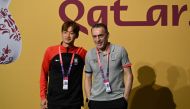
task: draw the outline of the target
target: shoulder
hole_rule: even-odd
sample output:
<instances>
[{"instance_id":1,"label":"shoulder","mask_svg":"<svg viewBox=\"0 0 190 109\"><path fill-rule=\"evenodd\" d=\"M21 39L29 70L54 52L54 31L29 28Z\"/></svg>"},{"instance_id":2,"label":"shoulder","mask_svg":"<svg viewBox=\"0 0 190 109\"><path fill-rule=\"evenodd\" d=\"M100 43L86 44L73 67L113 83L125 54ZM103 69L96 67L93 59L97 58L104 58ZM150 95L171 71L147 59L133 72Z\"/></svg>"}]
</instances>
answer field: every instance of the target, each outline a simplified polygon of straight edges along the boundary
<instances>
[{"instance_id":1,"label":"shoulder","mask_svg":"<svg viewBox=\"0 0 190 109\"><path fill-rule=\"evenodd\" d=\"M45 55L50 55L57 54L59 47L59 45L53 45L55 46L50 46L46 48L45 53Z\"/></svg>"},{"instance_id":2,"label":"shoulder","mask_svg":"<svg viewBox=\"0 0 190 109\"><path fill-rule=\"evenodd\" d=\"M85 48L81 47L77 47L77 48L79 52L79 53L83 53L86 54L87 52L87 50Z\"/></svg>"},{"instance_id":3,"label":"shoulder","mask_svg":"<svg viewBox=\"0 0 190 109\"><path fill-rule=\"evenodd\" d=\"M51 46L47 47L46 51L58 50L59 46L60 45L53 45L55 46Z\"/></svg>"},{"instance_id":4,"label":"shoulder","mask_svg":"<svg viewBox=\"0 0 190 109\"><path fill-rule=\"evenodd\" d=\"M111 44L111 49L115 51L122 52L120 51L125 51L125 48L123 46L115 44Z\"/></svg>"},{"instance_id":5,"label":"shoulder","mask_svg":"<svg viewBox=\"0 0 190 109\"><path fill-rule=\"evenodd\" d=\"M45 58L50 59L58 53L58 50L59 46L57 45L55 46L50 46L46 48L44 55Z\"/></svg>"},{"instance_id":6,"label":"shoulder","mask_svg":"<svg viewBox=\"0 0 190 109\"><path fill-rule=\"evenodd\" d=\"M90 49L87 53L87 57L94 57L92 56L96 55L96 48L94 48Z\"/></svg>"},{"instance_id":7,"label":"shoulder","mask_svg":"<svg viewBox=\"0 0 190 109\"><path fill-rule=\"evenodd\" d=\"M87 50L82 47L76 47L76 51L77 49L76 54L78 54L84 61L87 51Z\"/></svg>"}]
</instances>

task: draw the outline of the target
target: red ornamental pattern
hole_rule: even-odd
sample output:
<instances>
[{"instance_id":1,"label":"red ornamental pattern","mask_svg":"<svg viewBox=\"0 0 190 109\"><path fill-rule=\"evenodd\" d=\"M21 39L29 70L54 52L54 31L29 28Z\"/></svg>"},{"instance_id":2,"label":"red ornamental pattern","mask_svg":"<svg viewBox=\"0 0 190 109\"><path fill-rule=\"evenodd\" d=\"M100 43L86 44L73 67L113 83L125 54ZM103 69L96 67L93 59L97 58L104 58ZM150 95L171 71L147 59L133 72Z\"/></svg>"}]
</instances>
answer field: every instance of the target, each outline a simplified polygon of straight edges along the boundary
<instances>
[{"instance_id":1,"label":"red ornamental pattern","mask_svg":"<svg viewBox=\"0 0 190 109\"><path fill-rule=\"evenodd\" d=\"M13 61L13 57L10 57L9 55L11 52L11 50L8 46L8 45L0 51L2 51L2 54L0 54L0 64L7 64ZM7 60L7 58L8 58L8 59Z\"/></svg>"},{"instance_id":2,"label":"red ornamental pattern","mask_svg":"<svg viewBox=\"0 0 190 109\"><path fill-rule=\"evenodd\" d=\"M4 37L3 34L9 34L8 36L10 37L8 38L16 41L20 41L21 40L20 33L16 25L15 26L15 22L12 18L8 11L9 10L5 8L1 8L0 11L0 19L2 19L4 23L2 24L0 24L0 36L3 37Z\"/></svg>"}]
</instances>

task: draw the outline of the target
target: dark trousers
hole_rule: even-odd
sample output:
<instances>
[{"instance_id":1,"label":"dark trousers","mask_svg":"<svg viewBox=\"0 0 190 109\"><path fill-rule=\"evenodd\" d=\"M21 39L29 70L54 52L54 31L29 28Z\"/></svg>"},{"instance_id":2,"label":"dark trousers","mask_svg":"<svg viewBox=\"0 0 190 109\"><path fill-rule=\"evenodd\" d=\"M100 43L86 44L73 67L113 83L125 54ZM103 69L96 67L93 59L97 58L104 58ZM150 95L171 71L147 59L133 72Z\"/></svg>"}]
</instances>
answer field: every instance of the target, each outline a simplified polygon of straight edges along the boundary
<instances>
[{"instance_id":1,"label":"dark trousers","mask_svg":"<svg viewBox=\"0 0 190 109\"><path fill-rule=\"evenodd\" d=\"M81 109L81 108L80 104L79 106L77 105L78 106L73 105L75 106L64 106L54 105L48 104L48 109Z\"/></svg>"},{"instance_id":2,"label":"dark trousers","mask_svg":"<svg viewBox=\"0 0 190 109\"><path fill-rule=\"evenodd\" d=\"M108 101L96 101L90 100L88 106L89 104L89 109L127 109L128 103L124 98L119 98L119 99Z\"/></svg>"}]
</instances>

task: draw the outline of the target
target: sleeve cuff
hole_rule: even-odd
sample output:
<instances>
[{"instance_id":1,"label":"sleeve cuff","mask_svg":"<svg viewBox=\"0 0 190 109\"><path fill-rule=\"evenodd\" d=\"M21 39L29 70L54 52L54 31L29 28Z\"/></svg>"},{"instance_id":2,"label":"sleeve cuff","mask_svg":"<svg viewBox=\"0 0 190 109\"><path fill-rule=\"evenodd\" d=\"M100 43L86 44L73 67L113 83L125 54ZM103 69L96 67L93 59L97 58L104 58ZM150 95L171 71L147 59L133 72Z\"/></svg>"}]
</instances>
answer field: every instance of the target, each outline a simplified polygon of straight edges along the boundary
<instances>
[{"instance_id":1,"label":"sleeve cuff","mask_svg":"<svg viewBox=\"0 0 190 109\"><path fill-rule=\"evenodd\" d=\"M47 98L44 96L40 98L42 99L40 100L43 100Z\"/></svg>"},{"instance_id":2,"label":"sleeve cuff","mask_svg":"<svg viewBox=\"0 0 190 109\"><path fill-rule=\"evenodd\" d=\"M92 72L86 71L85 72L85 73L92 74Z\"/></svg>"},{"instance_id":3,"label":"sleeve cuff","mask_svg":"<svg viewBox=\"0 0 190 109\"><path fill-rule=\"evenodd\" d=\"M132 64L130 63L123 65L123 68L128 68L132 66Z\"/></svg>"}]
</instances>

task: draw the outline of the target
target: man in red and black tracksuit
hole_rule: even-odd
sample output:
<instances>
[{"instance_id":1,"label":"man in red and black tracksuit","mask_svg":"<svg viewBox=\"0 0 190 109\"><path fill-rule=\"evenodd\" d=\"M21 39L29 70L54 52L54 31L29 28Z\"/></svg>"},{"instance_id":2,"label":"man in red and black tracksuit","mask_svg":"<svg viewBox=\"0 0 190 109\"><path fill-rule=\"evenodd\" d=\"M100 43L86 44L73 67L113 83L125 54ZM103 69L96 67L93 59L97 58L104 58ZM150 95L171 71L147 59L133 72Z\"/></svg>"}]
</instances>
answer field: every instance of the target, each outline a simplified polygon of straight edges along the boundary
<instances>
[{"instance_id":1,"label":"man in red and black tracksuit","mask_svg":"<svg viewBox=\"0 0 190 109\"><path fill-rule=\"evenodd\" d=\"M40 77L40 89L41 105L41 109L47 109L45 108L52 109L80 109L83 104L83 100L82 81L82 77L84 65L84 61L86 53L86 50L80 47L78 47L74 46L75 39L77 39L79 35L79 31L80 29L78 25L74 22L72 21L68 21L63 24L62 29L62 38L63 40L60 45L59 45L48 47L45 53L44 58L42 64L41 74Z\"/></svg>"}]
</instances>

